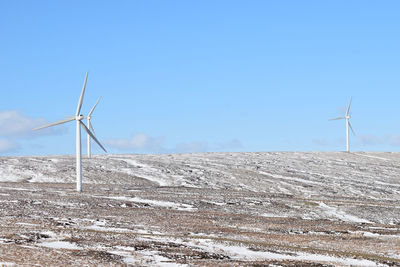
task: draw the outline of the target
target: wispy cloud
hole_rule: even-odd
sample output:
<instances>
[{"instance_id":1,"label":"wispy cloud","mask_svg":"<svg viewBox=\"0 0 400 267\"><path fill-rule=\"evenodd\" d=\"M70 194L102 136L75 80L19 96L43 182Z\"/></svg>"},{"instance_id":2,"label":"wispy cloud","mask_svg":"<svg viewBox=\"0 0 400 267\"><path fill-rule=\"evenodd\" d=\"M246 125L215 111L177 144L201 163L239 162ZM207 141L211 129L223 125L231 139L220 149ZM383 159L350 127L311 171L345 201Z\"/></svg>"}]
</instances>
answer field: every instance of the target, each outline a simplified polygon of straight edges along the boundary
<instances>
[{"instance_id":1,"label":"wispy cloud","mask_svg":"<svg viewBox=\"0 0 400 267\"><path fill-rule=\"evenodd\" d=\"M231 150L243 148L243 146L241 142L237 139L233 139L229 141L224 143L220 143L216 145L216 148L219 150L225 151L226 150Z\"/></svg>"},{"instance_id":2,"label":"wispy cloud","mask_svg":"<svg viewBox=\"0 0 400 267\"><path fill-rule=\"evenodd\" d=\"M161 153L190 153L227 150L242 148L242 144L239 140L235 139L227 142L214 145L210 145L207 141L203 141L185 142L179 143L172 147L166 147L164 144L164 137L152 137L143 133L133 135L133 136L127 139L108 139L103 142L108 146L122 151L140 152Z\"/></svg>"},{"instance_id":3,"label":"wispy cloud","mask_svg":"<svg viewBox=\"0 0 400 267\"><path fill-rule=\"evenodd\" d=\"M387 134L382 136L370 135L360 135L359 134L358 139L362 144L367 145L381 145L400 146L400 136L396 134Z\"/></svg>"},{"instance_id":4,"label":"wispy cloud","mask_svg":"<svg viewBox=\"0 0 400 267\"><path fill-rule=\"evenodd\" d=\"M8 152L17 150L20 147L18 143L14 141L5 139L0 139L0 152Z\"/></svg>"},{"instance_id":5,"label":"wispy cloud","mask_svg":"<svg viewBox=\"0 0 400 267\"><path fill-rule=\"evenodd\" d=\"M6 110L0 112L0 152L11 152L17 150L20 146L20 141L26 139L30 139L41 136L46 135L57 135L62 134L66 132L66 128L62 127L50 128L42 130L43 131L33 132L32 130L37 127L43 125L47 123L45 119L41 118L33 118L26 115L21 111L17 110Z\"/></svg>"},{"instance_id":6,"label":"wispy cloud","mask_svg":"<svg viewBox=\"0 0 400 267\"><path fill-rule=\"evenodd\" d=\"M385 143L385 141L388 141L387 137L381 136L377 136L369 134L367 135L358 135L357 137L361 144L366 145L380 145Z\"/></svg>"},{"instance_id":7,"label":"wispy cloud","mask_svg":"<svg viewBox=\"0 0 400 267\"><path fill-rule=\"evenodd\" d=\"M165 150L162 145L164 138L160 137L151 137L143 133L134 135L128 139L108 139L103 142L109 146L120 150L143 151L162 152Z\"/></svg>"},{"instance_id":8,"label":"wispy cloud","mask_svg":"<svg viewBox=\"0 0 400 267\"><path fill-rule=\"evenodd\" d=\"M177 144L175 148L170 150L172 154L173 153L188 153L205 152L209 151L209 147L208 142L191 142L187 143L181 143Z\"/></svg>"},{"instance_id":9,"label":"wispy cloud","mask_svg":"<svg viewBox=\"0 0 400 267\"><path fill-rule=\"evenodd\" d=\"M45 119L41 118L33 118L26 115L21 111L17 110L7 110L0 112L0 136L7 137L16 138L21 137L28 138L32 138L41 135L57 134L61 134L65 132L65 128L61 127L52 128L48 128L41 131L35 132L31 131L35 128L47 123Z\"/></svg>"},{"instance_id":10,"label":"wispy cloud","mask_svg":"<svg viewBox=\"0 0 400 267\"><path fill-rule=\"evenodd\" d=\"M400 146L400 136L396 134L388 134L379 136L377 135L370 134L364 135L360 134L356 136L356 140L359 144L367 146L389 145L390 146ZM328 146L341 144L345 144L346 141L344 137L339 139L334 140L322 139L313 139L312 142L317 145L322 146Z\"/></svg>"},{"instance_id":11,"label":"wispy cloud","mask_svg":"<svg viewBox=\"0 0 400 267\"><path fill-rule=\"evenodd\" d=\"M400 136L393 134L391 135L389 135L389 141L390 145L395 146L400 146Z\"/></svg>"}]
</instances>

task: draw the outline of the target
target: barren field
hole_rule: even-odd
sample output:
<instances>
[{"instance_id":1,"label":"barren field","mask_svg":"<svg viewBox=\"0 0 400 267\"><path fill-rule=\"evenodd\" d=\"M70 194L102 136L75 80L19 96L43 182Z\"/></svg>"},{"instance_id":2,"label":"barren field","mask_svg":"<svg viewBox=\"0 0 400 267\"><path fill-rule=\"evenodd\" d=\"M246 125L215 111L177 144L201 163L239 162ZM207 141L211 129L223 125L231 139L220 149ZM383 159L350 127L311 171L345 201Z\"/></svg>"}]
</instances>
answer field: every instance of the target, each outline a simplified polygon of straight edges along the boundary
<instances>
[{"instance_id":1,"label":"barren field","mask_svg":"<svg viewBox=\"0 0 400 267\"><path fill-rule=\"evenodd\" d=\"M0 157L0 266L194 266L351 266L400 266L400 153L299 153L291 152L267 153L217 153L154 155L103 155L83 160L83 193L75 193L75 158L70 156L30 157Z\"/></svg>"}]
</instances>

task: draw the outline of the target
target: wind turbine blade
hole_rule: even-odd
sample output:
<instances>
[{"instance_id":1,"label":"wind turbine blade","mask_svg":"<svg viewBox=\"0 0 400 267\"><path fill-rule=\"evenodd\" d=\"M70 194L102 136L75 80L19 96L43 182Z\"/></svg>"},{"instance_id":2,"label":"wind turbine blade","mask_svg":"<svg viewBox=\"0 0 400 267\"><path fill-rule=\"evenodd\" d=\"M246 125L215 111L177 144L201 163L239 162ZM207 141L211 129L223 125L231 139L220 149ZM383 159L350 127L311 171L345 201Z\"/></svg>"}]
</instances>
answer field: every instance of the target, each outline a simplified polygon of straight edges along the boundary
<instances>
[{"instance_id":1,"label":"wind turbine blade","mask_svg":"<svg viewBox=\"0 0 400 267\"><path fill-rule=\"evenodd\" d=\"M329 121L336 120L345 119L345 117L336 117L338 118L329 119Z\"/></svg>"},{"instance_id":2,"label":"wind turbine blade","mask_svg":"<svg viewBox=\"0 0 400 267\"><path fill-rule=\"evenodd\" d=\"M100 96L98 100L91 110L88 115L88 117L90 117L96 107L99 102L101 98Z\"/></svg>"},{"instance_id":3,"label":"wind turbine blade","mask_svg":"<svg viewBox=\"0 0 400 267\"><path fill-rule=\"evenodd\" d=\"M41 129L50 127L61 124L69 122L75 120L75 118L68 118L70 119L66 119L62 120L52 123L46 125L33 129L33 131L35 131Z\"/></svg>"},{"instance_id":4,"label":"wind turbine blade","mask_svg":"<svg viewBox=\"0 0 400 267\"><path fill-rule=\"evenodd\" d=\"M346 116L348 116L350 109L352 101L352 96L349 103L349 105L346 112Z\"/></svg>"},{"instance_id":5,"label":"wind turbine blade","mask_svg":"<svg viewBox=\"0 0 400 267\"><path fill-rule=\"evenodd\" d=\"M81 120L80 122L83 128L98 145L106 152L107 152L106 149L105 149L94 135L86 126Z\"/></svg>"},{"instance_id":6,"label":"wind turbine blade","mask_svg":"<svg viewBox=\"0 0 400 267\"><path fill-rule=\"evenodd\" d=\"M353 134L356 135L352 127L350 122L349 121L349 126Z\"/></svg>"},{"instance_id":7,"label":"wind turbine blade","mask_svg":"<svg viewBox=\"0 0 400 267\"><path fill-rule=\"evenodd\" d=\"M78 116L80 112L84 96L84 94L86 86L88 74L88 72L86 72L86 74L82 90L78 104L76 112L76 116Z\"/></svg>"}]
</instances>

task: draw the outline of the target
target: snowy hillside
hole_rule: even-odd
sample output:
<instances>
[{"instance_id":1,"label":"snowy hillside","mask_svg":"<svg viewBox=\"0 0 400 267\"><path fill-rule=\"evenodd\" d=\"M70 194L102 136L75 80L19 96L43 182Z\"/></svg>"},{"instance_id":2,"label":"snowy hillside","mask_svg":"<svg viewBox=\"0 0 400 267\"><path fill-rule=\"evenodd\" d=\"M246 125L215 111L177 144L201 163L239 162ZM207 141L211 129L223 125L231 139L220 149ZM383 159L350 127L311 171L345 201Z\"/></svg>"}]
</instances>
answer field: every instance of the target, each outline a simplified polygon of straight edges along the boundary
<instances>
[{"instance_id":1,"label":"snowy hillside","mask_svg":"<svg viewBox=\"0 0 400 267\"><path fill-rule=\"evenodd\" d=\"M83 160L83 169L84 183L105 184L125 184L136 183L143 178L142 183L163 186L181 186L203 188L247 190L258 192L281 193L297 196L305 196L320 195L377 199L400 200L400 153L311 153L282 152L278 153L212 153L190 154L152 155L105 155ZM0 182L24 182L71 183L75 181L75 158L68 156L56 156L52 157L0 157Z\"/></svg>"}]
</instances>

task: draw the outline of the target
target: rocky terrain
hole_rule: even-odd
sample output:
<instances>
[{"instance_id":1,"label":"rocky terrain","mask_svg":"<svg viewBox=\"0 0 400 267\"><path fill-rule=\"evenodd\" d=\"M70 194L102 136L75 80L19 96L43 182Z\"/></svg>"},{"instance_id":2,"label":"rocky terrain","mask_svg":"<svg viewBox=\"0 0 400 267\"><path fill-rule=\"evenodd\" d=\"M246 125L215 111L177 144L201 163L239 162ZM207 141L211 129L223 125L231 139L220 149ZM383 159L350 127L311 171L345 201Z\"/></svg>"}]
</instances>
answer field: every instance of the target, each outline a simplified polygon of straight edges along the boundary
<instances>
[{"instance_id":1,"label":"rocky terrain","mask_svg":"<svg viewBox=\"0 0 400 267\"><path fill-rule=\"evenodd\" d=\"M217 153L154 155L100 155L83 161L83 193L75 192L75 158L70 156L26 157L0 157L0 266L194 266L351 266L400 266L400 153L327 153L266 152L262 153Z\"/></svg>"}]
</instances>

